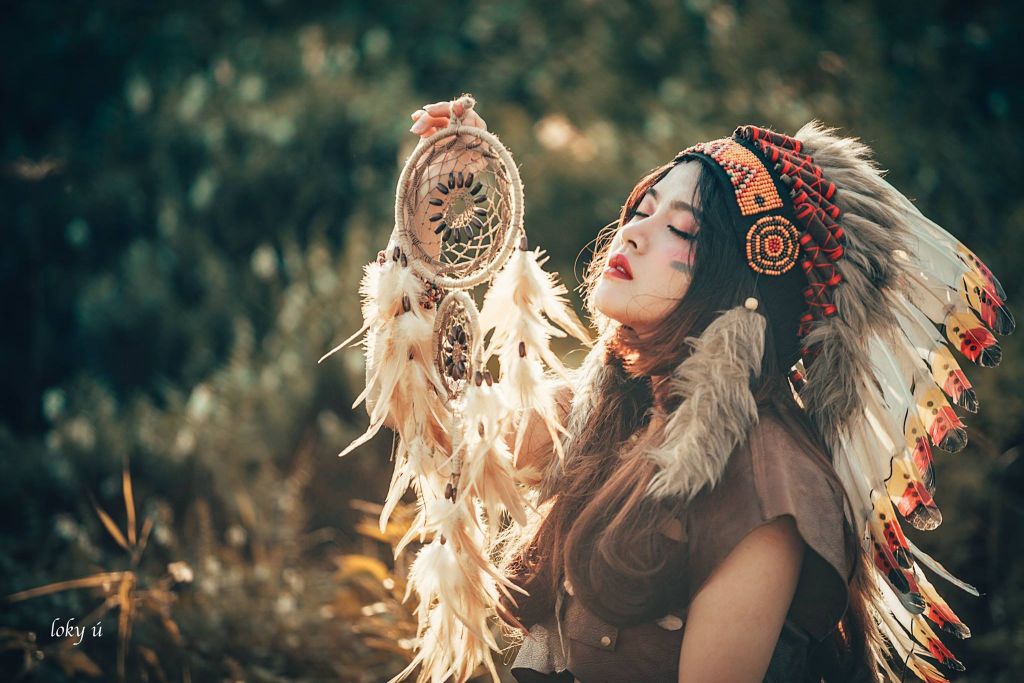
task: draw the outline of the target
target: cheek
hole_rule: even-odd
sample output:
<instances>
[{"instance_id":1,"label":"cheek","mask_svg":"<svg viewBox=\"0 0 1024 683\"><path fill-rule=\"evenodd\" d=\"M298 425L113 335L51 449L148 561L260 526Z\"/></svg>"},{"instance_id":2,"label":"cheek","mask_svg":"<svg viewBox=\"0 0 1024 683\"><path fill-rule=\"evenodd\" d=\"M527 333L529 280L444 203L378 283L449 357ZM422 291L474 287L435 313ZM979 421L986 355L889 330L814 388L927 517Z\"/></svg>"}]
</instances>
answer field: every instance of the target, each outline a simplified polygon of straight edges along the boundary
<instances>
[{"instance_id":1,"label":"cheek","mask_svg":"<svg viewBox=\"0 0 1024 683\"><path fill-rule=\"evenodd\" d=\"M680 290L675 298L681 297L692 278L695 250L689 245L685 245L672 250L666 254L666 259L661 270L664 274L664 282L675 295L678 288Z\"/></svg>"},{"instance_id":2,"label":"cheek","mask_svg":"<svg viewBox=\"0 0 1024 683\"><path fill-rule=\"evenodd\" d=\"M691 243L686 243L672 254L672 258L675 260L686 264L692 266L695 255L695 246Z\"/></svg>"}]
</instances>

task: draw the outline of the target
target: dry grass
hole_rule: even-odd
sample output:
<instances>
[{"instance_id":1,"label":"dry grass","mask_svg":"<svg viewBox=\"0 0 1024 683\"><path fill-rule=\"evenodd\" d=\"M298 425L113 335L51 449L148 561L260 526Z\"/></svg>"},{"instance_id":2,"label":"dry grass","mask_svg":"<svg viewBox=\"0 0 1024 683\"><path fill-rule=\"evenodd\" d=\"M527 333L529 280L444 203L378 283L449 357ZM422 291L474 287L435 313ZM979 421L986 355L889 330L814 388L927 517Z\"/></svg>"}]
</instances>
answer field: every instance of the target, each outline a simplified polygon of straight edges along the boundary
<instances>
[{"instance_id":1,"label":"dry grass","mask_svg":"<svg viewBox=\"0 0 1024 683\"><path fill-rule=\"evenodd\" d=\"M128 568L120 571L105 571L79 578L54 582L6 596L7 602L16 602L64 591L86 589L93 591L103 600L94 610L76 621L83 627L94 623L113 611L118 611L117 634L117 676L119 681L126 680L126 657L131 641L132 629L138 619L148 617L159 623L178 648L182 645L181 633L170 612L177 597L172 588L178 584L192 581L192 570L185 562L175 562L168 565L166 574L151 579L140 572L139 567L153 528L153 516L147 516L139 529L137 523L135 500L128 462L125 458L122 474L122 490L126 513L126 525L123 531L108 513L93 500L94 507L101 522L112 538L128 555ZM19 650L24 653L23 668L17 677L21 679L47 658L54 659L69 678L79 674L97 677L103 673L81 648L73 645L74 636L70 635L39 648L33 633L4 629L1 633L0 650ZM152 649L138 646L139 659L160 681L167 680L158 657ZM183 681L191 681L187 663L183 669Z\"/></svg>"}]
</instances>

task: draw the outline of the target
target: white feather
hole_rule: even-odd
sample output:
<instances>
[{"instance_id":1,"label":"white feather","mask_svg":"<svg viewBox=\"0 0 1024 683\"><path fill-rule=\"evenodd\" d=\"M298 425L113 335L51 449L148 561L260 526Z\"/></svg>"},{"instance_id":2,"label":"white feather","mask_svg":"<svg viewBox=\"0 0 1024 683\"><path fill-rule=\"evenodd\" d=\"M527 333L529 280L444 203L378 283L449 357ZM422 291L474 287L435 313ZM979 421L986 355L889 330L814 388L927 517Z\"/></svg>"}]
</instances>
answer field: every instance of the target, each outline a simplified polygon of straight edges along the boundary
<instances>
[{"instance_id":1,"label":"white feather","mask_svg":"<svg viewBox=\"0 0 1024 683\"><path fill-rule=\"evenodd\" d=\"M507 510L515 522L523 526L527 524L526 510L524 502L515 481L511 455L503 439L499 438L490 440L477 437L468 439L464 442L465 452L462 473L459 482L460 494L474 496L480 500L487 512L487 523L489 540L495 536L499 528L502 510Z\"/></svg>"},{"instance_id":2,"label":"white feather","mask_svg":"<svg viewBox=\"0 0 1024 683\"><path fill-rule=\"evenodd\" d=\"M975 596L980 596L978 589L953 575L942 565L929 555L916 546L913 542L908 540L909 546L914 557L932 571L957 587Z\"/></svg>"},{"instance_id":3,"label":"white feather","mask_svg":"<svg viewBox=\"0 0 1024 683\"><path fill-rule=\"evenodd\" d=\"M948 284L955 283L960 275L968 269L974 272L986 282L991 282L1000 299L1006 300L1006 294L1000 282L990 272L987 276L978 265L983 263L974 252L943 228L922 214L912 203L893 188L894 194L899 197L907 211L907 224L913 240L914 257L927 269Z\"/></svg>"},{"instance_id":4,"label":"white feather","mask_svg":"<svg viewBox=\"0 0 1024 683\"><path fill-rule=\"evenodd\" d=\"M588 344L592 343L589 336L574 314L563 296L567 291L563 285L555 283L557 276L544 272L538 260L541 250L525 251L517 249L503 269L494 278L485 296L480 315L481 335L485 336L493 330L484 356L497 355L501 358L510 358L522 342L554 371L568 380L567 372L561 361L548 347L551 336L564 337L566 331ZM553 325L548 320L560 326L561 330ZM502 372L506 372L503 361Z\"/></svg>"},{"instance_id":5,"label":"white feather","mask_svg":"<svg viewBox=\"0 0 1024 683\"><path fill-rule=\"evenodd\" d=\"M542 313L565 331L587 344L591 343L590 336L571 309L566 298L567 290L563 284L557 282L557 275L545 272L542 267L546 259L540 260L544 253L540 248L533 250L516 250L502 270L494 278L486 296L481 314L481 326L486 331L500 326L504 314L509 311L509 306L538 315ZM554 331L555 336L565 336L562 332ZM488 306L489 299L492 305Z\"/></svg>"},{"instance_id":6,"label":"white feather","mask_svg":"<svg viewBox=\"0 0 1024 683\"><path fill-rule=\"evenodd\" d=\"M564 453L559 434L569 434L558 418L555 397L555 386L544 372L540 363L530 355L521 359L516 353L503 361L503 381L507 386L507 395L517 409L521 411L513 450L513 460L518 461L520 451L524 442L531 412L541 419L551 439L560 463L564 460Z\"/></svg>"}]
</instances>

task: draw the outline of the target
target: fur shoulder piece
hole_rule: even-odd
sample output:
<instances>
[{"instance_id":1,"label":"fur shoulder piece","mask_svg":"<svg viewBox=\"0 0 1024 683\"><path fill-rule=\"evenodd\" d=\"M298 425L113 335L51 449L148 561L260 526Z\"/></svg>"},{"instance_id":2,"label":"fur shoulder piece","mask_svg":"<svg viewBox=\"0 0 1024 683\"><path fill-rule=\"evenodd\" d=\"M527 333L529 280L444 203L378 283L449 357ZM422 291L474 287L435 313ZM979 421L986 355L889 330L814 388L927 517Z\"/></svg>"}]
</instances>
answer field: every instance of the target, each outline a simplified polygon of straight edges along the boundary
<instances>
[{"instance_id":1,"label":"fur shoulder piece","mask_svg":"<svg viewBox=\"0 0 1024 683\"><path fill-rule=\"evenodd\" d=\"M669 394L682 400L680 406L665 420L661 442L648 450L647 454L659 467L649 486L648 495L656 498L679 497L686 503L706 486L714 486L719 480L731 454L748 436L750 428L758 421L758 409L750 389L751 378L760 375L764 344L765 317L741 306L725 312L715 319L700 337L686 339L694 351L676 368L670 380Z\"/></svg>"}]
</instances>

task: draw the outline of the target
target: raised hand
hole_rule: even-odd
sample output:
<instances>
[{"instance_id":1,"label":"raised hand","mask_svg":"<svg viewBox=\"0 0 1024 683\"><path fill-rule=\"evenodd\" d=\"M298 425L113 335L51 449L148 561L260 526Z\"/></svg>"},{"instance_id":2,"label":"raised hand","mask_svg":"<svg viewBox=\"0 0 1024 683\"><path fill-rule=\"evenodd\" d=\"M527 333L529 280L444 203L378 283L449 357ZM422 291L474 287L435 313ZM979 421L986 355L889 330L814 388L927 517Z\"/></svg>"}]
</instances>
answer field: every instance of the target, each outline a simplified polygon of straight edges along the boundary
<instances>
[{"instance_id":1,"label":"raised hand","mask_svg":"<svg viewBox=\"0 0 1024 683\"><path fill-rule=\"evenodd\" d=\"M453 108L456 116L463 116L463 106L460 100L444 101L426 105L412 113L411 117L414 123L410 129L410 132L425 138L448 126L450 122L450 115ZM474 108L468 112L463 120L464 124L487 130L486 123Z\"/></svg>"},{"instance_id":2,"label":"raised hand","mask_svg":"<svg viewBox=\"0 0 1024 683\"><path fill-rule=\"evenodd\" d=\"M482 156L464 153L457 160L445 151L450 148L454 138L446 136L434 142L434 149L423 155L418 166L426 165L419 177L424 181L416 183L416 210L413 216L412 224L418 244L430 258L438 258L442 247L442 237L432 232L436 225L428 220L428 216L437 210L433 207L428 207L423 199L435 185L437 178L445 178L448 173L458 169L466 173L476 172L485 167L486 163ZM425 139L450 126L453 110L456 117L462 117L462 124L486 130L487 124L474 108L465 112L462 98L450 101L443 101L426 105L411 114L414 123L409 131Z\"/></svg>"}]
</instances>

